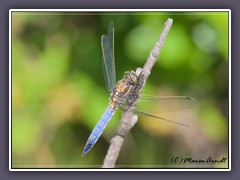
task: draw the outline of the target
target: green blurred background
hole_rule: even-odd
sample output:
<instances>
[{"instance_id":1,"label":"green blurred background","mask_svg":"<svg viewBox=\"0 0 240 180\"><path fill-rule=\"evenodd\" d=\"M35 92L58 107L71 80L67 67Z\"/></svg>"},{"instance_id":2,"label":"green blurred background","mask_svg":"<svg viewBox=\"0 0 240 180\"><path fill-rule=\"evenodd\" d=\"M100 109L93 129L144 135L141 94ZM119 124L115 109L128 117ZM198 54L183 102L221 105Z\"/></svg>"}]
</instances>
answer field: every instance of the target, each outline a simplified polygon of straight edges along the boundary
<instances>
[{"instance_id":1,"label":"green blurred background","mask_svg":"<svg viewBox=\"0 0 240 180\"><path fill-rule=\"evenodd\" d=\"M183 121L192 127L188 128L149 118L139 116L139 121L127 137L117 162L118 167L155 167L160 168L187 167L224 168L228 167L228 162L220 164L171 164L171 157L191 157L195 159L205 159L210 156L214 159L221 159L228 156L228 22L228 12L131 12L125 13L121 12L95 13L86 12L82 13L76 12L67 13L55 12L12 12L12 165L16 168L79 168L100 167L107 151L111 137L115 134L121 116L120 112L116 113L99 140L91 151L82 159L81 153L89 135L107 106L109 96L105 84L102 71L102 59L100 38L102 34L106 33L110 21L114 21L115 31L115 55L117 80L121 79L125 71L142 67L161 32L165 21L169 18L173 18L173 25L158 59L147 82L145 92L161 96L187 96L195 98L198 102L197 106L184 111L164 114L165 118Z\"/></svg>"}]
</instances>

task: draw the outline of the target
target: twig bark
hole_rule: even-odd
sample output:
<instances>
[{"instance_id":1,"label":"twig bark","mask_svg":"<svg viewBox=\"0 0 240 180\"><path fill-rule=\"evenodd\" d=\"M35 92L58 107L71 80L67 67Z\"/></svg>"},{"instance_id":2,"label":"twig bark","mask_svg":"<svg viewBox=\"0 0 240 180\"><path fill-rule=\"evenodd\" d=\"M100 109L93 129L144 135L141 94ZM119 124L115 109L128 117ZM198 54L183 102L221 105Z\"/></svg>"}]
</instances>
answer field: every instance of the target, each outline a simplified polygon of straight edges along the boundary
<instances>
[{"instance_id":1,"label":"twig bark","mask_svg":"<svg viewBox=\"0 0 240 180\"><path fill-rule=\"evenodd\" d=\"M127 111L122 114L122 116L121 121L116 134L111 140L109 148L104 160L102 168L114 168L121 149L125 138L129 132L132 127L134 126L137 121L138 117L131 111ZM165 41L169 31L171 28L173 21L172 19L168 18L166 22L163 30L158 40L150 54L146 62L143 67L144 77L144 82L142 88L144 87L147 79L151 72L151 70L155 63L162 47ZM136 99L132 106L136 105L138 101L138 99Z\"/></svg>"}]
</instances>

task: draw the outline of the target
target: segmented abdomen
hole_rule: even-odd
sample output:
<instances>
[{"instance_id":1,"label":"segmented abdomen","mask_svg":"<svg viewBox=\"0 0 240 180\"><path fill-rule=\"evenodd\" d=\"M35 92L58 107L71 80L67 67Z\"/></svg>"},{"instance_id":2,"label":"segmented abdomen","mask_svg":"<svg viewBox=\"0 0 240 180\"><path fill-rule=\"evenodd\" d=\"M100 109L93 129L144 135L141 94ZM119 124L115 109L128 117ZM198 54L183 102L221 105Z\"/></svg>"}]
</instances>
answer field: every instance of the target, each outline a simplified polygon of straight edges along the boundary
<instances>
[{"instance_id":1,"label":"segmented abdomen","mask_svg":"<svg viewBox=\"0 0 240 180\"><path fill-rule=\"evenodd\" d=\"M99 138L104 130L106 126L107 125L114 114L115 113L115 109L114 109L109 106L105 109L104 113L93 130L90 135L88 139L86 144L82 153L82 157L92 148Z\"/></svg>"}]
</instances>

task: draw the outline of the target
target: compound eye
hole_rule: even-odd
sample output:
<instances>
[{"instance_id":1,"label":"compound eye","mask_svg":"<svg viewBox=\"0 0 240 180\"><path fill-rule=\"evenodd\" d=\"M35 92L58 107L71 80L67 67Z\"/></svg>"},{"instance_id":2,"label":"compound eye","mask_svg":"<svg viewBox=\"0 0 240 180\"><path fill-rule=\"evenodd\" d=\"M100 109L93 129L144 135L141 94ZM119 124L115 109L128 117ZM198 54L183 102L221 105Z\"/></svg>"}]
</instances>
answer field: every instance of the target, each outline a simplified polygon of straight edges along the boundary
<instances>
[{"instance_id":1,"label":"compound eye","mask_svg":"<svg viewBox=\"0 0 240 180\"><path fill-rule=\"evenodd\" d=\"M124 73L124 76L128 76L130 73L131 72L127 71Z\"/></svg>"}]
</instances>

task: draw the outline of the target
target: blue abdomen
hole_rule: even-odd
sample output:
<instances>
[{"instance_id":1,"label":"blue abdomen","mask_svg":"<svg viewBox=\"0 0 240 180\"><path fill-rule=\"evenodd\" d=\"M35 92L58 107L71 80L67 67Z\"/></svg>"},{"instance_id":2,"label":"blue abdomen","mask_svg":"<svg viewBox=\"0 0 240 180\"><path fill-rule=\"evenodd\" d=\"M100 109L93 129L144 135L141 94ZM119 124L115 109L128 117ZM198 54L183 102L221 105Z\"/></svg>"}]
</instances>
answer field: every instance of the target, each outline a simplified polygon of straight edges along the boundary
<instances>
[{"instance_id":1,"label":"blue abdomen","mask_svg":"<svg viewBox=\"0 0 240 180\"><path fill-rule=\"evenodd\" d=\"M115 110L109 106L105 109L105 111L101 118L98 122L97 124L91 133L89 137L82 153L82 157L92 148L99 138L104 130L106 126L107 125L114 114L115 112Z\"/></svg>"}]
</instances>

